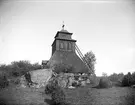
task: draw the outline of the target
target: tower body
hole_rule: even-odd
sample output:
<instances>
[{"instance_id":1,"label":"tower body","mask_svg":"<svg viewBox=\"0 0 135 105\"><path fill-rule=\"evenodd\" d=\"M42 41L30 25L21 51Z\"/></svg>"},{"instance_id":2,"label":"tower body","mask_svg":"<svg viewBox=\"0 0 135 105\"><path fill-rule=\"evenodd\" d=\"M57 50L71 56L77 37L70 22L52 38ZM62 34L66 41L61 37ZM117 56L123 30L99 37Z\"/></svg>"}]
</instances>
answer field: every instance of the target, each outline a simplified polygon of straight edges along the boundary
<instances>
[{"instance_id":1,"label":"tower body","mask_svg":"<svg viewBox=\"0 0 135 105\"><path fill-rule=\"evenodd\" d=\"M63 64L61 63L65 64L70 65L74 68L72 72L75 73L87 73L89 69L88 68L85 64L79 57L76 53L75 48L75 46L76 40L72 39L72 34L74 33L71 33L63 29L60 31L58 31L55 37L55 39L52 45L52 55L48 63L51 67L56 64Z\"/></svg>"}]
</instances>

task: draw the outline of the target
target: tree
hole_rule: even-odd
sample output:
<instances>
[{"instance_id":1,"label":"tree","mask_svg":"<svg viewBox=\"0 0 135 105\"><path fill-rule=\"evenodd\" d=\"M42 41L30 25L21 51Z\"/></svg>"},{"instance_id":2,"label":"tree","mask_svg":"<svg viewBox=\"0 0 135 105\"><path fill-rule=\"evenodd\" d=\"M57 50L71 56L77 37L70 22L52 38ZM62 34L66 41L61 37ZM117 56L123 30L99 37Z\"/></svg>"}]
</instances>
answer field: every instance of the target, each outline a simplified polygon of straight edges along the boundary
<instances>
[{"instance_id":1,"label":"tree","mask_svg":"<svg viewBox=\"0 0 135 105\"><path fill-rule=\"evenodd\" d=\"M90 74L95 74L95 69L96 59L95 54L91 51L87 52L84 56L84 60L85 59L90 69L89 73L90 71Z\"/></svg>"},{"instance_id":2,"label":"tree","mask_svg":"<svg viewBox=\"0 0 135 105\"><path fill-rule=\"evenodd\" d=\"M13 61L15 62L11 62L12 70L13 77L14 75L16 77L24 74L30 70L31 70L32 66L29 61Z\"/></svg>"},{"instance_id":3,"label":"tree","mask_svg":"<svg viewBox=\"0 0 135 105\"><path fill-rule=\"evenodd\" d=\"M116 74L118 73L114 73L109 76L107 77L113 82L121 82L124 76L124 74L122 73Z\"/></svg>"},{"instance_id":4,"label":"tree","mask_svg":"<svg viewBox=\"0 0 135 105\"><path fill-rule=\"evenodd\" d=\"M132 80L133 82L132 76L130 72L129 72L123 77L122 84L124 86L131 86L132 84Z\"/></svg>"},{"instance_id":5,"label":"tree","mask_svg":"<svg viewBox=\"0 0 135 105\"><path fill-rule=\"evenodd\" d=\"M107 77L107 73L103 72L102 75L103 77Z\"/></svg>"},{"instance_id":6,"label":"tree","mask_svg":"<svg viewBox=\"0 0 135 105\"><path fill-rule=\"evenodd\" d=\"M40 65L37 63L32 64L28 61L27 60L23 60L21 61L17 61L11 62L12 73L14 77L15 75L15 77L23 75L27 72L33 70L41 69L41 65Z\"/></svg>"}]
</instances>

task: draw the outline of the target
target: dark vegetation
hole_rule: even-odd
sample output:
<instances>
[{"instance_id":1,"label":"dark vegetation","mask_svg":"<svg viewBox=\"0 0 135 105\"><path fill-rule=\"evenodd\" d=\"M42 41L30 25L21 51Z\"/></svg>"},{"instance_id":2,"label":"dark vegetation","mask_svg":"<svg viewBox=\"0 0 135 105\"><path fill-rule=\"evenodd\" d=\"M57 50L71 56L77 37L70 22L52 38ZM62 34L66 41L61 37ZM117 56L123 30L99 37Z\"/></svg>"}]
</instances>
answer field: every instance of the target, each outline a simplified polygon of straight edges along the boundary
<instances>
[{"instance_id":1,"label":"dark vegetation","mask_svg":"<svg viewBox=\"0 0 135 105\"><path fill-rule=\"evenodd\" d=\"M17 84L19 83L19 81L18 77L22 76L24 74L29 71L39 69L41 69L41 65L37 63L33 64L32 64L28 61L15 61L10 64L6 65L4 64L0 65L0 88L4 88L8 86L9 84L9 80L11 84L12 83Z\"/></svg>"},{"instance_id":2,"label":"dark vegetation","mask_svg":"<svg viewBox=\"0 0 135 105\"><path fill-rule=\"evenodd\" d=\"M63 63L59 63L61 64L56 64L52 67L55 69L56 73L60 73L61 72L66 73L70 73L74 71L74 66L72 65L65 64Z\"/></svg>"},{"instance_id":3,"label":"dark vegetation","mask_svg":"<svg viewBox=\"0 0 135 105\"><path fill-rule=\"evenodd\" d=\"M122 86L130 86L135 85L135 72L131 74L129 71L126 75L125 74L122 80Z\"/></svg>"},{"instance_id":4,"label":"dark vegetation","mask_svg":"<svg viewBox=\"0 0 135 105\"><path fill-rule=\"evenodd\" d=\"M56 78L55 78L50 81L49 82L45 88L45 94L52 96L51 97L51 101L49 102L53 102L48 104L55 105L67 105L65 98L65 94L62 88L59 86Z\"/></svg>"},{"instance_id":5,"label":"dark vegetation","mask_svg":"<svg viewBox=\"0 0 135 105\"><path fill-rule=\"evenodd\" d=\"M39 69L41 69L41 65L37 63L33 64L32 64L28 61L13 61L15 62L11 62L11 64L6 65L4 64L0 65L0 71L6 73L6 75L13 77L17 77L22 75L29 71Z\"/></svg>"},{"instance_id":6,"label":"dark vegetation","mask_svg":"<svg viewBox=\"0 0 135 105\"><path fill-rule=\"evenodd\" d=\"M102 77L99 82L98 88L111 88L112 87L112 83L108 78Z\"/></svg>"},{"instance_id":7,"label":"dark vegetation","mask_svg":"<svg viewBox=\"0 0 135 105\"><path fill-rule=\"evenodd\" d=\"M90 69L89 73L91 74L95 74L95 69L96 59L95 54L91 51L87 52L84 56L84 60L85 59Z\"/></svg>"},{"instance_id":8,"label":"dark vegetation","mask_svg":"<svg viewBox=\"0 0 135 105\"><path fill-rule=\"evenodd\" d=\"M89 76L90 82L91 85L95 86L99 84L100 77L97 77L94 73L94 75Z\"/></svg>"},{"instance_id":9,"label":"dark vegetation","mask_svg":"<svg viewBox=\"0 0 135 105\"><path fill-rule=\"evenodd\" d=\"M5 74L1 74L0 77L0 88L4 88L8 86L9 84L7 77Z\"/></svg>"},{"instance_id":10,"label":"dark vegetation","mask_svg":"<svg viewBox=\"0 0 135 105\"><path fill-rule=\"evenodd\" d=\"M120 74L113 73L112 75L108 76L102 76L105 78L109 80L110 82L111 80L112 86L121 87L129 87L133 85L135 85L135 72L132 73L128 72L128 73L124 75L123 73L118 73Z\"/></svg>"}]
</instances>

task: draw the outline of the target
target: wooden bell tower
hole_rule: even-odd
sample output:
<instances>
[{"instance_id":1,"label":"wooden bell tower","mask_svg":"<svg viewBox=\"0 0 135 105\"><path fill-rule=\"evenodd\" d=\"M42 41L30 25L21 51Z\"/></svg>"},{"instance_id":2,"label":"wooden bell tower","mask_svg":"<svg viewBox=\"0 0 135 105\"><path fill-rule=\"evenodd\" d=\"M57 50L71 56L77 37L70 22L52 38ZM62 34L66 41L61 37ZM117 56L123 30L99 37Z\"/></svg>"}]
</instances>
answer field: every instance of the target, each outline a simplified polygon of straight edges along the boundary
<instances>
[{"instance_id":1,"label":"wooden bell tower","mask_svg":"<svg viewBox=\"0 0 135 105\"><path fill-rule=\"evenodd\" d=\"M74 66L74 68L75 68L73 72L78 73L84 73L88 72L89 69L88 68L81 58L76 54L76 40L72 39L72 34L74 33L71 33L64 29L64 24L62 27L62 30L57 32L54 38L55 38L55 39L52 45L52 55L50 59L48 64L51 66L54 66L52 65L62 63Z\"/></svg>"},{"instance_id":2,"label":"wooden bell tower","mask_svg":"<svg viewBox=\"0 0 135 105\"><path fill-rule=\"evenodd\" d=\"M75 44L76 40L74 40L71 38L72 34L73 33L70 33L67 31L63 29L60 31L58 31L55 37L55 39L52 45L52 55L53 55L55 51L64 51L71 52L75 52Z\"/></svg>"}]
</instances>

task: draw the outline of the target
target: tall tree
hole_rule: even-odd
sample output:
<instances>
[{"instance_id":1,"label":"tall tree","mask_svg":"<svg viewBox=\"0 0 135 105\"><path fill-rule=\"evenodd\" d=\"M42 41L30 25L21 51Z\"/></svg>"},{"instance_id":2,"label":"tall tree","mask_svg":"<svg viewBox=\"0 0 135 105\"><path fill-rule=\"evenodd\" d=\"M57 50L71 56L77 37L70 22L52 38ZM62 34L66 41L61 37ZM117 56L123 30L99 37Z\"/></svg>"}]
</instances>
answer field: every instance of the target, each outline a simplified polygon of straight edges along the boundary
<instances>
[{"instance_id":1,"label":"tall tree","mask_svg":"<svg viewBox=\"0 0 135 105\"><path fill-rule=\"evenodd\" d=\"M91 74L95 74L95 69L96 59L95 54L91 51L87 52L84 56L84 57L90 69L89 73Z\"/></svg>"}]
</instances>

